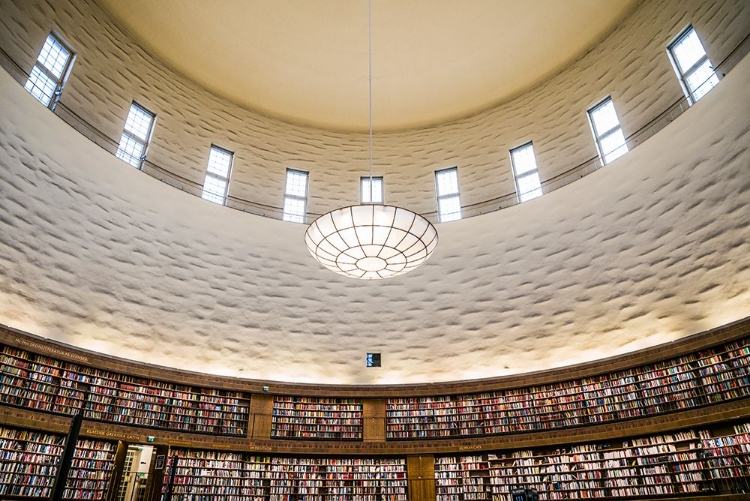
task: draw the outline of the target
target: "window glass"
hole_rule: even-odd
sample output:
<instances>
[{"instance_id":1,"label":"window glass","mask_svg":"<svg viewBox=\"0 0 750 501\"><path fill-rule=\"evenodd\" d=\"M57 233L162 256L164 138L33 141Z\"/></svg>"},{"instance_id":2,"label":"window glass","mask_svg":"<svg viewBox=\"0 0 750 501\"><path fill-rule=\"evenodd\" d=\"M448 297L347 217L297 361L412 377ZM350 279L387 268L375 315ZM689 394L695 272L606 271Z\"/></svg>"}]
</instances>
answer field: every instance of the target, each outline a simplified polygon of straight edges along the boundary
<instances>
[{"instance_id":1,"label":"window glass","mask_svg":"<svg viewBox=\"0 0 750 501\"><path fill-rule=\"evenodd\" d=\"M383 204L383 177L372 177L372 191L370 184L370 177L361 177L361 203L370 203ZM372 200L370 199L372 193Z\"/></svg>"},{"instance_id":2,"label":"window glass","mask_svg":"<svg viewBox=\"0 0 750 501\"><path fill-rule=\"evenodd\" d=\"M592 108L588 112L595 140L599 154L603 164L607 164L618 158L628 152L628 148L619 121L612 99L608 97L603 101Z\"/></svg>"},{"instance_id":3,"label":"window glass","mask_svg":"<svg viewBox=\"0 0 750 501\"><path fill-rule=\"evenodd\" d=\"M457 168L452 168L436 171L436 187L438 207L438 218L440 222L444 222L461 219L461 205L460 203Z\"/></svg>"},{"instance_id":4,"label":"window glass","mask_svg":"<svg viewBox=\"0 0 750 501\"><path fill-rule=\"evenodd\" d=\"M532 143L528 143L510 151L511 160L518 198L519 202L524 202L543 195Z\"/></svg>"},{"instance_id":5,"label":"window glass","mask_svg":"<svg viewBox=\"0 0 750 501\"><path fill-rule=\"evenodd\" d=\"M719 82L718 78L710 62L698 35L691 25L687 27L667 49L669 55L689 103L692 104L703 96Z\"/></svg>"},{"instance_id":6,"label":"window glass","mask_svg":"<svg viewBox=\"0 0 750 501\"><path fill-rule=\"evenodd\" d=\"M57 101L53 99L57 90L61 91L66 73L72 57L71 50L64 45L54 34L50 33L47 37L28 78L25 84L25 89L46 106L51 106Z\"/></svg>"},{"instance_id":7,"label":"window glass","mask_svg":"<svg viewBox=\"0 0 750 501\"><path fill-rule=\"evenodd\" d=\"M141 106L133 102L129 111L118 148L114 155L137 168L141 169L145 158L155 118L155 115Z\"/></svg>"},{"instance_id":8,"label":"window glass","mask_svg":"<svg viewBox=\"0 0 750 501\"><path fill-rule=\"evenodd\" d=\"M283 220L288 221L301 223L305 223L308 176L307 172L288 169L287 171L285 193L283 211Z\"/></svg>"},{"instance_id":9,"label":"window glass","mask_svg":"<svg viewBox=\"0 0 750 501\"><path fill-rule=\"evenodd\" d=\"M210 152L206 175L203 187L202 198L222 205L226 204L229 180L233 158L233 153L218 147L212 146Z\"/></svg>"}]
</instances>

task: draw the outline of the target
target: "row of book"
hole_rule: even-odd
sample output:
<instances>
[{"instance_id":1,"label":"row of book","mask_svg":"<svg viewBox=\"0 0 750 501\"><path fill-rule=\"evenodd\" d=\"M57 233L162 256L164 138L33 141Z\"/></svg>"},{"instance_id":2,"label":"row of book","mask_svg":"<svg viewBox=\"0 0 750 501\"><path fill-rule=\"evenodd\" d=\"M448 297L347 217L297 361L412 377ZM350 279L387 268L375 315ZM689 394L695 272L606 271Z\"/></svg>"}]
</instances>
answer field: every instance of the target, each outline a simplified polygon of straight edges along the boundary
<instances>
[{"instance_id":1,"label":"row of book","mask_svg":"<svg viewBox=\"0 0 750 501\"><path fill-rule=\"evenodd\" d=\"M300 439L349 440L361 440L363 428L363 400L308 397L274 396L271 432L271 438Z\"/></svg>"},{"instance_id":2,"label":"row of book","mask_svg":"<svg viewBox=\"0 0 750 501\"><path fill-rule=\"evenodd\" d=\"M330 501L338 496L347 500L391 499L398 501L405 501L407 492L406 464L403 458L362 459L346 458L257 457L241 453L229 452L198 451L187 449L173 449L172 453L179 457L172 487L173 494L225 499L233 498L237 501L251 501L256 498L285 499L280 496L287 496L291 499L322 500ZM168 489L169 473L165 472L164 492Z\"/></svg>"},{"instance_id":3,"label":"row of book","mask_svg":"<svg viewBox=\"0 0 750 501\"><path fill-rule=\"evenodd\" d=\"M391 398L387 400L387 439L399 440L489 435L549 430L618 421L679 411L750 396L750 337L711 349L635 368L553 384L472 394L425 397Z\"/></svg>"},{"instance_id":4,"label":"row of book","mask_svg":"<svg viewBox=\"0 0 750 501\"><path fill-rule=\"evenodd\" d=\"M693 431L642 438L614 446L608 444L584 444L565 449L544 451L524 450L501 455L492 453L467 456L444 456L435 458L435 477L438 501L457 500L491 500L501 498L516 488L536 488L540 499L573 499L603 497L645 497L699 493L719 495L723 493L746 492L750 487L750 425L736 425L731 435L712 437L706 429L697 434Z\"/></svg>"},{"instance_id":5,"label":"row of book","mask_svg":"<svg viewBox=\"0 0 750 501\"><path fill-rule=\"evenodd\" d=\"M2 456L0 463L0 496L47 497L51 495L53 485L65 444L65 437L59 435L4 427L0 427L0 452ZM78 440L63 496L66 499L82 499L99 500L104 498L114 464L116 445L110 442L94 440Z\"/></svg>"},{"instance_id":6,"label":"row of book","mask_svg":"<svg viewBox=\"0 0 750 501\"><path fill-rule=\"evenodd\" d=\"M0 352L0 403L49 412L71 415L83 409L85 418L139 426L212 434L240 436L246 434L249 403L247 396L240 392L195 387L131 376L54 359L8 346L2 346Z\"/></svg>"}]
</instances>

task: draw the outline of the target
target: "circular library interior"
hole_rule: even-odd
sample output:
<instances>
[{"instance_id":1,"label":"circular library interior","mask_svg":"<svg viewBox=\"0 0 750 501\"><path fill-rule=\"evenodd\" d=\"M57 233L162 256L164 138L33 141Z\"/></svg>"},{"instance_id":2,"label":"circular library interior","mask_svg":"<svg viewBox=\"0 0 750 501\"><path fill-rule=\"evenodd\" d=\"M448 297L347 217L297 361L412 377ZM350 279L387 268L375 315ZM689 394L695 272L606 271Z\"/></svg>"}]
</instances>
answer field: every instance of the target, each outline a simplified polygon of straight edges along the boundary
<instances>
[{"instance_id":1,"label":"circular library interior","mask_svg":"<svg viewBox=\"0 0 750 501\"><path fill-rule=\"evenodd\" d=\"M244 0L0 0L0 449L0 500L211 501L301 500L432 501L611 498L624 499L750 499L750 57L750 3L745 0L468 0L322 0L311 2Z\"/></svg>"}]
</instances>

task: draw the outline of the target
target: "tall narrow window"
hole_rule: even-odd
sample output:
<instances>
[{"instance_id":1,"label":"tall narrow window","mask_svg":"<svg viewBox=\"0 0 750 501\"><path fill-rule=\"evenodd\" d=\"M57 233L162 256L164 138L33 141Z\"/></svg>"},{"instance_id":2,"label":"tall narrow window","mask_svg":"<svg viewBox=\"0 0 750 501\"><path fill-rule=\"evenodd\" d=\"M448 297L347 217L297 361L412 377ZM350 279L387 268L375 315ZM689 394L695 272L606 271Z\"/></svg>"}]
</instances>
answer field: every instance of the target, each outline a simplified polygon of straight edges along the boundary
<instances>
[{"instance_id":1,"label":"tall narrow window","mask_svg":"<svg viewBox=\"0 0 750 501\"><path fill-rule=\"evenodd\" d=\"M689 103L692 104L698 100L719 82L710 61L696 32L692 26L688 26L667 48L668 53Z\"/></svg>"},{"instance_id":2,"label":"tall narrow window","mask_svg":"<svg viewBox=\"0 0 750 501\"><path fill-rule=\"evenodd\" d=\"M283 220L301 223L305 223L308 182L308 172L291 169L287 169L283 214Z\"/></svg>"},{"instance_id":3,"label":"tall narrow window","mask_svg":"<svg viewBox=\"0 0 750 501\"><path fill-rule=\"evenodd\" d=\"M512 165L516 187L517 194L519 202L524 202L543 195L532 143L530 142L510 151Z\"/></svg>"},{"instance_id":4,"label":"tall narrow window","mask_svg":"<svg viewBox=\"0 0 750 501\"><path fill-rule=\"evenodd\" d=\"M207 169L202 194L202 198L225 206L227 198L229 182L233 160L233 153L213 145L212 144L210 151Z\"/></svg>"},{"instance_id":5,"label":"tall narrow window","mask_svg":"<svg viewBox=\"0 0 750 501\"><path fill-rule=\"evenodd\" d=\"M46 106L53 110L57 104L74 59L72 49L53 33L50 32L39 54L24 88Z\"/></svg>"},{"instance_id":6,"label":"tall narrow window","mask_svg":"<svg viewBox=\"0 0 750 501\"><path fill-rule=\"evenodd\" d=\"M444 222L461 219L461 208L458 182L457 167L440 170L435 172L436 178L436 186L438 209L438 218L440 222Z\"/></svg>"},{"instance_id":7,"label":"tall narrow window","mask_svg":"<svg viewBox=\"0 0 750 501\"><path fill-rule=\"evenodd\" d=\"M361 203L368 204L366 203L383 204L383 177L361 177Z\"/></svg>"},{"instance_id":8,"label":"tall narrow window","mask_svg":"<svg viewBox=\"0 0 750 501\"><path fill-rule=\"evenodd\" d=\"M611 98L607 97L606 99L589 110L588 114L591 126L595 139L598 151L603 165L607 164L628 152L628 148Z\"/></svg>"},{"instance_id":9,"label":"tall narrow window","mask_svg":"<svg viewBox=\"0 0 750 501\"><path fill-rule=\"evenodd\" d=\"M148 146L153 128L155 115L141 106L133 102L130 109L116 154L117 157L127 162L137 168L141 169L146 157Z\"/></svg>"}]
</instances>

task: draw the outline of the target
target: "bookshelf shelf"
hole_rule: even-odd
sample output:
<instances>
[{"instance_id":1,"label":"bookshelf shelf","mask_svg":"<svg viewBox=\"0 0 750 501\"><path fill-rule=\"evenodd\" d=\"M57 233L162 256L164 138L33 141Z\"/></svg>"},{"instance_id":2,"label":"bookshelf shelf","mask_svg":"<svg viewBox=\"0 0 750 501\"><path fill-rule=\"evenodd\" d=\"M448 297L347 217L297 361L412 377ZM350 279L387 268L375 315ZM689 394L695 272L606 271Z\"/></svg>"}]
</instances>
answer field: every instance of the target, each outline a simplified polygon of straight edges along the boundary
<instances>
[{"instance_id":1,"label":"bookshelf shelf","mask_svg":"<svg viewBox=\"0 0 750 501\"><path fill-rule=\"evenodd\" d=\"M37 498L50 496L65 443L65 437L54 434L4 427L0 427L0 497L7 496ZM116 444L97 440L78 440L73 460L63 495L64 499L99 500L104 498L113 467Z\"/></svg>"},{"instance_id":2,"label":"bookshelf shelf","mask_svg":"<svg viewBox=\"0 0 750 501\"><path fill-rule=\"evenodd\" d=\"M574 380L531 387L470 394L426 397L392 398L387 400L386 419L386 435L388 440L415 440L496 435L560 429L611 422L681 411L750 396L750 337L714 348L640 367Z\"/></svg>"},{"instance_id":3,"label":"bookshelf shelf","mask_svg":"<svg viewBox=\"0 0 750 501\"><path fill-rule=\"evenodd\" d=\"M36 410L67 415L73 415L83 407L86 393L88 397L83 412L86 419L106 421L122 424L197 433L236 436L244 436L247 432L249 402L246 395L241 392L201 388L130 376L53 359L8 346L2 346L0 352L0 403Z\"/></svg>"},{"instance_id":4,"label":"bookshelf shelf","mask_svg":"<svg viewBox=\"0 0 750 501\"><path fill-rule=\"evenodd\" d=\"M271 429L271 438L334 440L361 440L363 431L363 405L361 399L343 399L302 397L274 396Z\"/></svg>"},{"instance_id":5,"label":"bookshelf shelf","mask_svg":"<svg viewBox=\"0 0 750 501\"><path fill-rule=\"evenodd\" d=\"M404 459L313 458L291 457L265 457L233 452L222 452L181 449L172 449L172 453L179 457L172 493L177 496L191 494L202 499L226 499L222 496L230 496L233 501L257 501L269 499L304 499L310 501L324 501L346 499L366 501L384 500L405 501L407 492L406 464ZM165 472L164 492L166 491L169 473Z\"/></svg>"},{"instance_id":6,"label":"bookshelf shelf","mask_svg":"<svg viewBox=\"0 0 750 501\"><path fill-rule=\"evenodd\" d=\"M634 439L618 445L602 444L582 444L567 449L543 450L525 450L506 453L486 453L469 456L443 456L435 458L435 481L438 501L488 500L503 499L515 488L536 488L541 499L618 498L647 498L693 494L722 494L745 492L750 488L750 424L735 425L732 434L715 437L708 430L692 431Z\"/></svg>"}]
</instances>

